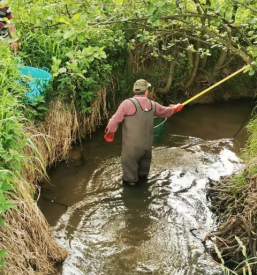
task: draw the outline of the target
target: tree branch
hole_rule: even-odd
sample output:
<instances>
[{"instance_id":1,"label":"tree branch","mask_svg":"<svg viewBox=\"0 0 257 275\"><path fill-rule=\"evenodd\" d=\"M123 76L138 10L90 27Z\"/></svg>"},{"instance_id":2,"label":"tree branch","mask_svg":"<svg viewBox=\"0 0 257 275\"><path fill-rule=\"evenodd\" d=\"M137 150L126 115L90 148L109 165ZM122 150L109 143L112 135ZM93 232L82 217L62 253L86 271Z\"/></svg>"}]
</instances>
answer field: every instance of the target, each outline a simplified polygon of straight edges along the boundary
<instances>
[{"instance_id":1,"label":"tree branch","mask_svg":"<svg viewBox=\"0 0 257 275\"><path fill-rule=\"evenodd\" d=\"M231 38L229 41L221 36L217 34L214 35L212 32L207 29L204 29L205 33L212 37L213 38L217 40L226 47L228 48L228 44L231 44L232 47L237 48L239 47L239 45L235 42L231 41ZM248 55L250 55L250 54L247 50L246 48L241 45L240 46L240 49L243 51Z\"/></svg>"},{"instance_id":2,"label":"tree branch","mask_svg":"<svg viewBox=\"0 0 257 275\"><path fill-rule=\"evenodd\" d=\"M186 39L184 43L185 43L187 55L187 59L189 64L190 64L190 67L188 71L188 76L190 77L192 75L193 67L194 60L192 51L189 48L190 45L188 39Z\"/></svg>"},{"instance_id":3,"label":"tree branch","mask_svg":"<svg viewBox=\"0 0 257 275\"><path fill-rule=\"evenodd\" d=\"M252 46L252 44L248 38L242 31L241 29L236 26L235 26L227 21L227 20L222 18L222 19L226 25L237 31L243 38L248 45L248 46Z\"/></svg>"},{"instance_id":4,"label":"tree branch","mask_svg":"<svg viewBox=\"0 0 257 275\"><path fill-rule=\"evenodd\" d=\"M216 17L207 14L189 13L183 13L185 14L181 14L170 16L164 16L160 18L163 20L175 20L186 17L195 17L203 19L209 18L207 19L216 19ZM133 23L141 21L146 21L149 19L147 18L130 18L132 19L127 19L111 21L102 22L96 23L94 23L88 24L93 27L103 25L119 23ZM248 39L243 33L240 29L235 26L232 27L237 30L243 37L248 45L252 45L250 41ZM227 20L222 20L225 22L220 24L223 26L224 30L225 28L228 32L229 33L230 32L229 27L226 21ZM247 54L247 51L244 47L243 49ZM234 46L236 46L235 43ZM237 0L232 0L235 1Z\"/></svg>"},{"instance_id":5,"label":"tree branch","mask_svg":"<svg viewBox=\"0 0 257 275\"><path fill-rule=\"evenodd\" d=\"M234 4L233 7L231 20L233 21L231 22L235 22L236 14L238 9L238 5L236 4Z\"/></svg>"},{"instance_id":6,"label":"tree branch","mask_svg":"<svg viewBox=\"0 0 257 275\"><path fill-rule=\"evenodd\" d=\"M50 25L42 26L32 26L29 28L30 30L35 29L40 29L45 27L46 28L50 28L55 27L59 25L63 25L66 24L62 22L58 22L58 23Z\"/></svg>"},{"instance_id":7,"label":"tree branch","mask_svg":"<svg viewBox=\"0 0 257 275\"><path fill-rule=\"evenodd\" d=\"M173 55L174 59L170 62L170 65L168 77L166 85L164 88L159 88L158 90L163 93L168 93L171 88L173 80L175 68L176 63L179 57L179 52L180 52L178 48L174 48L173 53Z\"/></svg>"},{"instance_id":8,"label":"tree branch","mask_svg":"<svg viewBox=\"0 0 257 275\"><path fill-rule=\"evenodd\" d=\"M194 63L192 74L191 74L189 79L185 85L186 88L190 86L193 82L197 73L198 68L199 64L200 56L199 50L200 46L200 42L198 40L197 42L197 50L195 54L195 58Z\"/></svg>"},{"instance_id":9,"label":"tree branch","mask_svg":"<svg viewBox=\"0 0 257 275\"><path fill-rule=\"evenodd\" d=\"M241 5L248 9L249 9L257 13L257 10L256 9L241 2L236 0L232 0L233 2Z\"/></svg>"},{"instance_id":10,"label":"tree branch","mask_svg":"<svg viewBox=\"0 0 257 275\"><path fill-rule=\"evenodd\" d=\"M70 19L72 18L70 13L68 9L68 5L67 4L65 5L66 11Z\"/></svg>"},{"instance_id":11,"label":"tree branch","mask_svg":"<svg viewBox=\"0 0 257 275\"><path fill-rule=\"evenodd\" d=\"M213 83L219 74L220 70L226 59L227 55L227 51L222 49L221 48L221 53L219 58L215 65L214 65L212 73L212 77L213 79L212 81Z\"/></svg>"},{"instance_id":12,"label":"tree branch","mask_svg":"<svg viewBox=\"0 0 257 275\"><path fill-rule=\"evenodd\" d=\"M241 48L235 47L231 44L227 43L228 42L224 39L218 36L215 36L213 33L209 32L208 31L209 36L210 36L216 40L217 40L221 43L231 52L236 55L240 56L246 63L250 63L254 61L250 56L250 53L249 55L244 51Z\"/></svg>"},{"instance_id":13,"label":"tree branch","mask_svg":"<svg viewBox=\"0 0 257 275\"><path fill-rule=\"evenodd\" d=\"M164 16L159 19L164 20L176 20L185 17L192 17L205 18L216 19L216 18L210 15L206 14L191 13L189 12L190 13L178 14L179 15ZM140 18L122 19L118 20L101 22L95 23L91 23L88 25L92 26L105 25L109 24L122 23L132 22L141 21L146 21L150 18L143 17L145 18Z\"/></svg>"},{"instance_id":14,"label":"tree branch","mask_svg":"<svg viewBox=\"0 0 257 275\"><path fill-rule=\"evenodd\" d=\"M196 37L186 34L185 37L186 37L193 40L198 41L204 44L211 46L213 46L213 44L204 40L200 39L201 38Z\"/></svg>"},{"instance_id":15,"label":"tree branch","mask_svg":"<svg viewBox=\"0 0 257 275\"><path fill-rule=\"evenodd\" d=\"M193 0L196 6L197 10L199 14L203 14L202 10L201 9L202 7L199 1L200 0Z\"/></svg>"}]
</instances>

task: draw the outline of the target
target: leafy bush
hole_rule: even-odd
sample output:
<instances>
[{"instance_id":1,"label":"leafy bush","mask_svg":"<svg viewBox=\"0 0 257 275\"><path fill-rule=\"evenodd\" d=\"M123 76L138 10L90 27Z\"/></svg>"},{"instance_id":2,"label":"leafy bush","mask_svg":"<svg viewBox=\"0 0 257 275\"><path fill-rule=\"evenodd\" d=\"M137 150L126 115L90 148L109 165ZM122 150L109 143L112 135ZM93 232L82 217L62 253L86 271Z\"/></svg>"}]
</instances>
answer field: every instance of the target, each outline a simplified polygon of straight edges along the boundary
<instances>
[{"instance_id":1,"label":"leafy bush","mask_svg":"<svg viewBox=\"0 0 257 275\"><path fill-rule=\"evenodd\" d=\"M33 20L34 17L25 13L23 4L22 6L23 13L22 24L20 31L21 33L22 58L25 64L39 68L45 66L50 68L54 79L53 84L53 89L47 93L47 101L52 100L57 97L75 103L76 108L83 113L91 113L90 103L96 99L98 90L109 84L113 67L117 66L118 54L126 47L123 32L119 30L103 29L97 31L91 28L86 28L86 16L79 12L79 6L73 5L74 10L69 10L70 17L60 15L57 19L52 16L57 12L57 7L50 10L46 8L38 6L36 10L40 8L41 15L45 15L40 22L42 27L28 32L27 29ZM46 27L47 21L50 16L53 21L57 20L58 28L50 28ZM35 10L32 9L33 14Z\"/></svg>"}]
</instances>

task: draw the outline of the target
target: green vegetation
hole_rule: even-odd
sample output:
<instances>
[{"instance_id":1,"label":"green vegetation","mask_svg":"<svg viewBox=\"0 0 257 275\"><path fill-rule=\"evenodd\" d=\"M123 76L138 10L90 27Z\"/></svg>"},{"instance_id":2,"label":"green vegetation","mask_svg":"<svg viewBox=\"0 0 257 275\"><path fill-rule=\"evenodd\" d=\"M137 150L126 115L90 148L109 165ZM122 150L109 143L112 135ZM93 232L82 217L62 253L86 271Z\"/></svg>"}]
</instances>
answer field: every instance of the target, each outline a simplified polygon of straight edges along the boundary
<instances>
[{"instance_id":1,"label":"green vegetation","mask_svg":"<svg viewBox=\"0 0 257 275\"><path fill-rule=\"evenodd\" d=\"M0 110L0 226L4 226L3 216L6 211L16 205L9 199L15 196L12 190L18 195L17 182L18 180L25 182L22 173L22 165L25 165L26 161L23 152L23 148L27 145L26 134L23 129L24 121L23 106L21 101L24 96L24 87L19 83L17 75L17 63L10 51L11 50L4 45L0 46L0 95L1 99ZM2 250L0 253L0 264L3 265L3 258L6 254L6 250Z\"/></svg>"},{"instance_id":2,"label":"green vegetation","mask_svg":"<svg viewBox=\"0 0 257 275\"><path fill-rule=\"evenodd\" d=\"M39 68L47 67L53 76L51 84L43 95L37 98L36 102L27 102L26 95L27 85L17 72L18 60L3 43L0 49L0 178L0 227L4 224L3 218L5 211L14 206L13 199L20 194L15 184L20 181L28 185L24 179L22 167L28 165L23 150L25 146L29 146L24 126L28 120L43 121L50 102L57 99L62 99L73 109L84 115L91 114L92 104L97 98L97 92L107 86L107 105L110 110L131 92L132 83L138 78L151 79L154 95L164 100L174 99L180 91L184 97L190 97L190 88L198 78L209 85L223 76L224 68L232 68L231 74L235 69L236 64L252 63L248 71L249 75L254 75L257 58L257 46L256 21L257 5L256 1L218 0L149 0L143 1L109 0L91 1L65 0L9 0L8 4L12 7L19 39L19 55L22 64ZM251 136L246 147L245 155L250 164L255 158L257 147L256 139L257 131L257 122L255 118L248 126ZM0 266L6 253L4 249L0 254ZM244 177L240 177L239 186L244 184Z\"/></svg>"},{"instance_id":3,"label":"green vegetation","mask_svg":"<svg viewBox=\"0 0 257 275\"><path fill-rule=\"evenodd\" d=\"M251 174L256 174L257 172L257 166L255 167L252 165L256 162L257 150L257 123L256 110L254 110L254 117L249 123L246 127L247 130L250 135L248 139L247 143L244 150L244 156L246 161L250 166L250 170Z\"/></svg>"},{"instance_id":4,"label":"green vegetation","mask_svg":"<svg viewBox=\"0 0 257 275\"><path fill-rule=\"evenodd\" d=\"M203 76L200 82L211 83L216 81L220 74L230 72L225 72L226 66L235 66L239 59L254 65L257 54L255 28L256 30L255 3L250 3L246 5L234 0L227 1L221 0L195 0L187 1L183 0L133 1L112 0L104 1L87 1L83 3L79 1L62 0L54 1L29 1L19 0L10 2L16 14L16 23L20 38L19 43L22 50L20 54L25 64L40 67L46 66L53 71L54 78L53 89L47 99L61 97L74 102L77 108L85 113L90 113L90 102L95 99L96 91L105 86L112 86L115 90L116 101L119 101L129 94L132 84L138 76L151 79L155 94L159 97L169 97L169 93L178 90L187 91L194 82L199 74ZM249 68L249 74L253 76L254 70ZM231 73L236 70L232 68Z\"/></svg>"},{"instance_id":5,"label":"green vegetation","mask_svg":"<svg viewBox=\"0 0 257 275\"><path fill-rule=\"evenodd\" d=\"M235 275L242 274L247 275L245 274L252 275L253 275L255 266L257 263L257 258L255 257L252 258L248 257L247 253L247 249L246 247L240 239L236 236L235 235L235 239L239 246L241 251L242 257L243 255L244 260L238 264L233 269L226 267L225 262L221 254L221 253L216 245L214 245L215 250L221 262L219 265L224 273L224 275Z\"/></svg>"}]
</instances>

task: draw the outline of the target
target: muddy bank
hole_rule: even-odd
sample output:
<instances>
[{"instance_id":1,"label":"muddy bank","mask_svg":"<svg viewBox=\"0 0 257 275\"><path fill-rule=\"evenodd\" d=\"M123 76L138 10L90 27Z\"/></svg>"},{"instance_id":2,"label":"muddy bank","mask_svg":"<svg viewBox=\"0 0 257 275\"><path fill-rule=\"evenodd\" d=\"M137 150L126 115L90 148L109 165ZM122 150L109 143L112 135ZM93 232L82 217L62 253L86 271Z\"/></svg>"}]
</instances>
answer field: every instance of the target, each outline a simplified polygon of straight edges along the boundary
<instances>
[{"instance_id":1,"label":"muddy bank","mask_svg":"<svg viewBox=\"0 0 257 275\"><path fill-rule=\"evenodd\" d=\"M169 119L166 125L167 132L162 144L154 147L152 168L148 182L143 182L137 188L125 188L121 184L121 168L120 163L121 135L119 131L115 136L115 141L111 144L104 143L103 134L104 127L92 135L92 139L84 142L83 160L61 164L50 173L51 183L47 189L42 190L42 198L39 202L40 207L54 229L54 234L57 241L70 252L70 257L66 261L60 274L120 274L121 270L125 274L170 274L174 272L180 274L221 274L218 268L214 265L209 256L209 243L202 244L205 235L218 226L215 217L209 208L210 203L206 197L206 186L209 186L210 181L217 180L222 176L231 174L241 169L241 164L238 154L247 134L242 131L234 140L230 139L238 130L251 106L249 102L234 102L207 106L192 106L187 108L181 113Z\"/></svg>"}]
</instances>

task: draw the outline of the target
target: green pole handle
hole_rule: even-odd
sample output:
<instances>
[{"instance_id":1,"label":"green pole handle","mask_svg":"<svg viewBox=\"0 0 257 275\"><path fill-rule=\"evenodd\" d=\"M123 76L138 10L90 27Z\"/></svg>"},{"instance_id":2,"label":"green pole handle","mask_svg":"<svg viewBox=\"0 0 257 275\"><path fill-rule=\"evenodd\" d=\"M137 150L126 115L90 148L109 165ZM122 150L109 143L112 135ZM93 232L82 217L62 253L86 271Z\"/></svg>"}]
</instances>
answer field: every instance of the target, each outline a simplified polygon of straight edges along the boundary
<instances>
[{"instance_id":1,"label":"green pole handle","mask_svg":"<svg viewBox=\"0 0 257 275\"><path fill-rule=\"evenodd\" d=\"M232 74L228 76L222 80L213 85L202 92L200 93L188 100L181 104L185 106L187 104L199 97L216 87L220 85L222 83L233 77L243 71L248 67L251 65L246 65L248 66L245 66L239 70Z\"/></svg>"}]
</instances>

